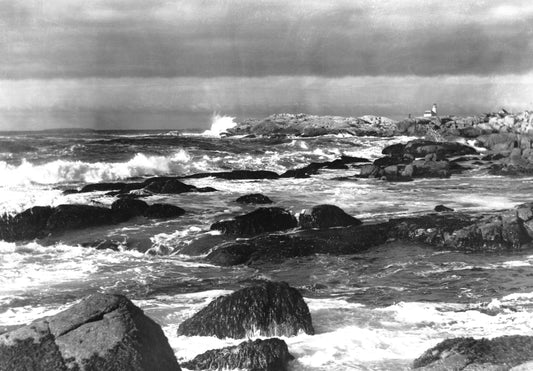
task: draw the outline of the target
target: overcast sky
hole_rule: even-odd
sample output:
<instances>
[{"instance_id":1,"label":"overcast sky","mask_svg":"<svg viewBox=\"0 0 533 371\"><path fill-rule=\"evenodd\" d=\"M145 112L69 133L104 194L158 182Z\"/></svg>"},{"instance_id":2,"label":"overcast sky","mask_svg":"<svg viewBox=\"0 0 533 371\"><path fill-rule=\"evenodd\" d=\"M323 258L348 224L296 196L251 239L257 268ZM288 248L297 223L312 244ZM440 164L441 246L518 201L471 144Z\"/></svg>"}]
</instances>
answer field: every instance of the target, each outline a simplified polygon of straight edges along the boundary
<instances>
[{"instance_id":1,"label":"overcast sky","mask_svg":"<svg viewBox=\"0 0 533 371\"><path fill-rule=\"evenodd\" d=\"M242 116L264 115L282 110L348 115L371 113L398 116L419 112L436 101L445 113L472 113L499 109L502 104L514 110L533 108L533 4L530 0L502 1L429 0L425 1L317 0L296 1L278 0L114 0L0 0L0 129L20 128L21 122L13 118L36 112L79 112L87 117L94 113L98 120L71 124L104 127L154 127L169 124L122 120L119 113L151 112L178 115L209 114L214 111ZM115 118L105 123L110 114Z\"/></svg>"}]
</instances>

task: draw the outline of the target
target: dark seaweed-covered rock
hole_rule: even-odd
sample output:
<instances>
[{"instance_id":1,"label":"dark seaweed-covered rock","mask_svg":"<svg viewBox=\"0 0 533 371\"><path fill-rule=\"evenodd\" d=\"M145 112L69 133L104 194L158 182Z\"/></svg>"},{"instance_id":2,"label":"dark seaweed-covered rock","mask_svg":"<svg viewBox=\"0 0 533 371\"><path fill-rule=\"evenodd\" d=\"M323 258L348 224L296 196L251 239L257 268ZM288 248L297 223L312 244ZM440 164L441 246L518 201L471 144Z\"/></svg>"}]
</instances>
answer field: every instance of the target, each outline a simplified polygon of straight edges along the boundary
<instances>
[{"instance_id":1,"label":"dark seaweed-covered rock","mask_svg":"<svg viewBox=\"0 0 533 371\"><path fill-rule=\"evenodd\" d=\"M155 193L174 194L178 194L187 192L191 192L196 187L183 183L176 179L167 179L163 177L156 179L149 181L151 182L146 182L145 190Z\"/></svg>"},{"instance_id":2,"label":"dark seaweed-covered rock","mask_svg":"<svg viewBox=\"0 0 533 371\"><path fill-rule=\"evenodd\" d=\"M119 223L124 222L138 216L146 216L152 218L165 218L183 216L184 210L176 206L163 204L156 204L149 206L143 201L129 198L123 198L114 202L110 208L76 204L67 204L54 207L34 207L26 210L14 216L0 216L0 239L10 242L29 239L41 238L51 235L58 235L66 231Z\"/></svg>"},{"instance_id":3,"label":"dark seaweed-covered rock","mask_svg":"<svg viewBox=\"0 0 533 371\"><path fill-rule=\"evenodd\" d=\"M180 369L173 352L160 326L148 317L124 296L96 294L86 298L62 312L50 317L46 317L7 333L0 335L0 369L14 371L46 371L50 370L63 371L75 369L86 370L124 370L141 371L160 370L176 371Z\"/></svg>"},{"instance_id":4,"label":"dark seaweed-covered rock","mask_svg":"<svg viewBox=\"0 0 533 371\"><path fill-rule=\"evenodd\" d=\"M194 336L215 336L219 338L244 338L248 336L295 336L301 331L313 335L314 331L310 314L307 305L298 291L283 282L273 282L265 281L258 285L239 290L229 295L220 297L216 299L189 319L180 324L177 335Z\"/></svg>"},{"instance_id":5,"label":"dark seaweed-covered rock","mask_svg":"<svg viewBox=\"0 0 533 371\"><path fill-rule=\"evenodd\" d=\"M276 173L271 171L255 170L234 170L227 172L221 172L201 173L182 177L185 178L198 178L213 177L222 179L233 180L243 180L266 179L276 179L280 176Z\"/></svg>"},{"instance_id":6,"label":"dark seaweed-covered rock","mask_svg":"<svg viewBox=\"0 0 533 371\"><path fill-rule=\"evenodd\" d=\"M323 205L318 205L309 210L304 210L299 217L299 226L305 229L316 228L320 228L320 229L333 227L354 225L358 225L362 223L361 221L347 214L340 208L334 205L329 205L325 204Z\"/></svg>"},{"instance_id":7,"label":"dark seaweed-covered rock","mask_svg":"<svg viewBox=\"0 0 533 371\"><path fill-rule=\"evenodd\" d=\"M219 245L205 258L210 262L217 265L226 266L242 264L251 265L266 263L279 263L291 258L322 254L339 255L359 253L386 242L390 228L388 222L378 224L366 224L341 228L316 230L299 230L293 233L269 235L264 235L249 239L245 241L229 242Z\"/></svg>"},{"instance_id":8,"label":"dark seaweed-covered rock","mask_svg":"<svg viewBox=\"0 0 533 371\"><path fill-rule=\"evenodd\" d=\"M279 176L282 178L306 178L312 175L317 174L319 170L323 168L332 169L348 169L347 164L360 163L369 162L369 160L365 158L346 156L342 155L340 159L324 162L314 162L310 164L300 168L292 169L288 170Z\"/></svg>"},{"instance_id":9,"label":"dark seaweed-covered rock","mask_svg":"<svg viewBox=\"0 0 533 371\"><path fill-rule=\"evenodd\" d=\"M7 241L13 241L25 239L34 239L41 235L46 226L47 221L53 211L53 208L49 206L35 206L20 213L14 216L5 215L0 218L0 239Z\"/></svg>"},{"instance_id":10,"label":"dark seaweed-covered rock","mask_svg":"<svg viewBox=\"0 0 533 371\"><path fill-rule=\"evenodd\" d=\"M492 339L457 338L445 340L434 347L428 350L413 362L413 368L423 370L499 370L507 370L527 362L533 360L533 336L526 336L515 335L511 336L503 336Z\"/></svg>"},{"instance_id":11,"label":"dark seaweed-covered rock","mask_svg":"<svg viewBox=\"0 0 533 371\"><path fill-rule=\"evenodd\" d=\"M123 190L126 186L126 183L120 182L116 183L100 183L90 184L83 186L79 192L80 193L84 193L98 191L119 191Z\"/></svg>"},{"instance_id":12,"label":"dark seaweed-covered rock","mask_svg":"<svg viewBox=\"0 0 533 371\"><path fill-rule=\"evenodd\" d=\"M172 218L181 216L185 214L185 210L177 206L172 205L168 204L152 204L145 210L143 215L149 218Z\"/></svg>"},{"instance_id":13,"label":"dark seaweed-covered rock","mask_svg":"<svg viewBox=\"0 0 533 371\"><path fill-rule=\"evenodd\" d=\"M269 207L267 208L260 208L250 213L238 216L231 220L222 221L215 223L211 226L211 230L219 230L226 234L239 235L253 235L263 233L289 229L297 226L296 218L289 212L279 207Z\"/></svg>"},{"instance_id":14,"label":"dark seaweed-covered rock","mask_svg":"<svg viewBox=\"0 0 533 371\"><path fill-rule=\"evenodd\" d=\"M114 214L110 209L106 208L87 205L66 205L60 205L54 208L46 223L46 231L51 232L60 232L72 229L77 229L114 223Z\"/></svg>"},{"instance_id":15,"label":"dark seaweed-covered rock","mask_svg":"<svg viewBox=\"0 0 533 371\"><path fill-rule=\"evenodd\" d=\"M286 371L288 362L295 358L289 353L287 345L283 340L276 338L270 338L264 340L258 339L254 341L245 341L236 346L232 346L214 350L210 350L200 355L196 356L193 360L183 363L182 366L188 369L195 370L245 369L255 371Z\"/></svg>"},{"instance_id":16,"label":"dark seaweed-covered rock","mask_svg":"<svg viewBox=\"0 0 533 371\"><path fill-rule=\"evenodd\" d=\"M114 219L116 222L120 222L128 220L134 217L143 215L148 207L147 203L141 200L129 198L121 198L111 204L111 209L114 215Z\"/></svg>"},{"instance_id":17,"label":"dark seaweed-covered rock","mask_svg":"<svg viewBox=\"0 0 533 371\"><path fill-rule=\"evenodd\" d=\"M435 205L434 211L439 212L450 212L454 211L454 209L447 207L443 205L437 205L436 207Z\"/></svg>"},{"instance_id":18,"label":"dark seaweed-covered rock","mask_svg":"<svg viewBox=\"0 0 533 371\"><path fill-rule=\"evenodd\" d=\"M271 199L264 195L257 193L253 194L250 194L242 196L236 199L237 204L238 203L247 204L270 204L274 202Z\"/></svg>"}]
</instances>

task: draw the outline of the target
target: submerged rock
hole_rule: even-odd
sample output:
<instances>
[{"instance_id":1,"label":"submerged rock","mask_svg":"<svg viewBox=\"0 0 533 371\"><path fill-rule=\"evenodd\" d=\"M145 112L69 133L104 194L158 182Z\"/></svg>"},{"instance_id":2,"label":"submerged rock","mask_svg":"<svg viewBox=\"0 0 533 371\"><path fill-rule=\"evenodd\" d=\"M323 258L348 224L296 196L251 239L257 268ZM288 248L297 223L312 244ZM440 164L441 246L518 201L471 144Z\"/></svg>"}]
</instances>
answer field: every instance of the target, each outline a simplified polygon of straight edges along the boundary
<instances>
[{"instance_id":1,"label":"submerged rock","mask_svg":"<svg viewBox=\"0 0 533 371\"><path fill-rule=\"evenodd\" d=\"M458 338L445 340L427 351L413 362L413 368L421 370L489 370L500 371L507 370L533 360L533 336L526 336L514 335L512 336L503 336L490 339Z\"/></svg>"},{"instance_id":2,"label":"submerged rock","mask_svg":"<svg viewBox=\"0 0 533 371\"><path fill-rule=\"evenodd\" d=\"M271 338L263 340L259 339L254 341L248 340L237 345L214 350L210 350L200 355L196 356L193 360L182 363L182 366L191 370L210 370L233 369L238 369L260 371L287 371L288 362L295 358L289 353L287 345L283 340L276 338Z\"/></svg>"},{"instance_id":3,"label":"submerged rock","mask_svg":"<svg viewBox=\"0 0 533 371\"><path fill-rule=\"evenodd\" d=\"M283 282L272 282L266 281L257 285L239 290L229 295L220 297L216 299L189 319L180 324L177 335L194 336L215 336L219 338L229 337L238 339L253 336L293 336L302 331L308 334L314 334L312 322L308 307L298 290Z\"/></svg>"},{"instance_id":4,"label":"submerged rock","mask_svg":"<svg viewBox=\"0 0 533 371\"><path fill-rule=\"evenodd\" d=\"M63 371L75 369L84 370L122 370L143 371L160 370L176 371L180 369L171 347L160 326L148 317L137 307L124 296L116 295L94 294L86 298L62 312L50 317L37 320L28 325L4 334L0 335L0 369L14 371L32 370L37 371Z\"/></svg>"},{"instance_id":5,"label":"submerged rock","mask_svg":"<svg viewBox=\"0 0 533 371\"><path fill-rule=\"evenodd\" d=\"M271 207L267 208L260 208L250 213L238 216L231 220L222 221L215 223L211 226L211 230L219 230L225 234L238 235L253 235L268 232L278 231L293 228L297 226L296 218L288 211L278 207Z\"/></svg>"},{"instance_id":6,"label":"submerged rock","mask_svg":"<svg viewBox=\"0 0 533 371\"><path fill-rule=\"evenodd\" d=\"M309 210L304 210L299 217L299 226L305 229L316 228L322 229L327 228L341 226L358 225L362 223L359 219L353 217L347 214L340 208L334 205L329 205L325 204L323 205L318 205Z\"/></svg>"},{"instance_id":7,"label":"submerged rock","mask_svg":"<svg viewBox=\"0 0 533 371\"><path fill-rule=\"evenodd\" d=\"M247 204L270 204L274 202L271 199L264 195L257 193L253 194L250 194L242 196L236 199L237 204L238 203Z\"/></svg>"}]
</instances>

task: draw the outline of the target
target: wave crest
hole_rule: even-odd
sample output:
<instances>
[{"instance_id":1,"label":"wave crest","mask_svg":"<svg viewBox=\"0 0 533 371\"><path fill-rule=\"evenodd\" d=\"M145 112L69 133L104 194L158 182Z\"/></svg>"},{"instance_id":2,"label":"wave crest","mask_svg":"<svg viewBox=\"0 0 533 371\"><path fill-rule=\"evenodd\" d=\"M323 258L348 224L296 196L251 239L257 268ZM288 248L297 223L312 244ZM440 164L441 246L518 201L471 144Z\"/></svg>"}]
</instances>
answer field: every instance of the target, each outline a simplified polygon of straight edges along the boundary
<instances>
[{"instance_id":1,"label":"wave crest","mask_svg":"<svg viewBox=\"0 0 533 371\"><path fill-rule=\"evenodd\" d=\"M129 161L116 163L98 162L92 163L77 161L58 160L39 165L33 164L25 160L18 166L10 165L0 160L0 175L3 185L50 184L80 182L89 183L120 180L134 177L155 175L174 174L183 174L184 164L190 161L190 156L187 151L181 149L170 156L149 156L139 152Z\"/></svg>"}]
</instances>

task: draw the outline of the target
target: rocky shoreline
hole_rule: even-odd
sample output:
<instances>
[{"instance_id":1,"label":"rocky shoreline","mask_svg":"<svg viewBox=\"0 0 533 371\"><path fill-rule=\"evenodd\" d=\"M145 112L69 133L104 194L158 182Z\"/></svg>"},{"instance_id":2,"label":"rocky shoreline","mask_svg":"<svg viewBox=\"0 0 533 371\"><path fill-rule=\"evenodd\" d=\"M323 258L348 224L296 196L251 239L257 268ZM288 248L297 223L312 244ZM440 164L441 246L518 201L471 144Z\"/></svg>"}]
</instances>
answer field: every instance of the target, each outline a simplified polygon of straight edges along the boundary
<instances>
[{"instance_id":1,"label":"rocky shoreline","mask_svg":"<svg viewBox=\"0 0 533 371\"><path fill-rule=\"evenodd\" d=\"M504 112L469 118L444 117L407 119L399 122L379 117L346 118L280 114L260 120L243 121L227 132L228 136L248 136L238 140L252 140L258 136L314 136L330 134L387 136L408 135L422 138L384 148L382 157L372 162L363 158L343 156L333 161L314 163L279 174L275 172L239 170L174 177L153 177L133 182L88 184L80 189L65 190L65 194L101 192L118 199L109 207L83 205L35 206L16 215L0 217L0 239L11 242L57 237L68 231L118 224L137 218L147 223L156 218L168 219L181 217L188 210L169 204L148 204L140 199L155 194L207 193L218 191L209 187L200 188L186 183L188 179L211 177L229 180L277 180L285 178L308 178L325 169L342 169L354 172L350 179L375 178L385 182L404 182L422 178L445 178L472 170L484 170L493 175L526 176L533 174L533 115L527 111L516 115ZM212 224L211 230L220 232L220 238L206 249L204 242L196 246L194 242L181 253L204 256L207 263L220 266L243 265L257 267L267 263L279 263L294 258L320 254L339 255L354 254L397 241L411 241L434 249L457 250L470 253L507 252L529 249L533 246L533 202L524 199L522 204L512 209L480 213L457 212L441 204L425 213L381 221L360 220L342 211L342 205L316 205L297 214L276 206L261 207L228 220L220 220ZM0 335L0 369L12 370L81 369L181 370L160 327L124 296L97 294L86 298L63 312ZM285 283L265 281L217 299L179 326L178 333L183 336L211 336L243 339L242 343L232 347L208 351L182 364L189 369L239 368L253 370L286 370L293 357L287 344L277 336L289 337L302 333L313 335L314 329L308 307L299 292ZM414 360L413 367L422 370L453 369L526 370L533 360L533 338L529 336L506 336L488 340L467 338L447 339ZM236 202L249 205L275 204L275 198L255 193L243 195ZM117 249L116 245L95 241L86 247ZM245 339L250 336L267 338L253 341Z\"/></svg>"}]
</instances>

